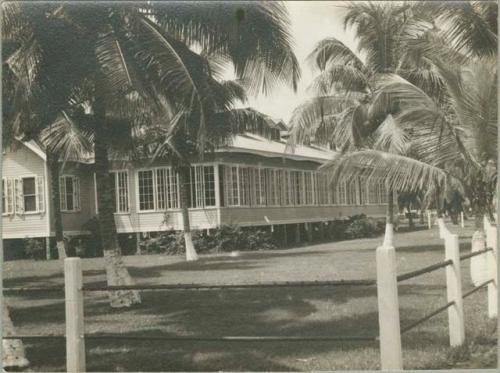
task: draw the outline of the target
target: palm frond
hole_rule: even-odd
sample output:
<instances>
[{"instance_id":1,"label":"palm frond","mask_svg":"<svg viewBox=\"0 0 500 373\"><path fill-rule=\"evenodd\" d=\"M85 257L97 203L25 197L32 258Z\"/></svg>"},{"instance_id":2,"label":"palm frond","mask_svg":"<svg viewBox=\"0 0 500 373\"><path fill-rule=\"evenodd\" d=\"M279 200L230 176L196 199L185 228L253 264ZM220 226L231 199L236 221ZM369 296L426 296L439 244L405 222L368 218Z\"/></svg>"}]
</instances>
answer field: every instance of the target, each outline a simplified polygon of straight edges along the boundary
<instances>
[{"instance_id":1,"label":"palm frond","mask_svg":"<svg viewBox=\"0 0 500 373\"><path fill-rule=\"evenodd\" d=\"M300 76L300 69L299 64L292 50L291 36L289 30L290 21L285 5L281 2L239 2L203 3L177 2L154 2L151 9L160 26L176 38L189 45L197 44L210 55L214 54L226 56L233 64L237 77L241 79L247 79L252 83L250 93L262 92L266 93L277 83L289 85L295 90Z\"/></svg>"},{"instance_id":2,"label":"palm frond","mask_svg":"<svg viewBox=\"0 0 500 373\"><path fill-rule=\"evenodd\" d=\"M330 64L317 76L314 79L310 87L314 92L320 95L328 95L337 92L354 92L367 93L369 89L369 78L360 70L353 66L337 64L334 65Z\"/></svg>"},{"instance_id":3,"label":"palm frond","mask_svg":"<svg viewBox=\"0 0 500 373\"><path fill-rule=\"evenodd\" d=\"M444 183L449 176L445 170L406 156L372 149L367 149L341 154L336 157L322 166L321 169L328 173L331 182L336 182L339 180L348 180L357 177L363 177L369 180L373 178L384 178L388 187L394 190L407 191L415 191L427 188L431 185L440 185Z\"/></svg>"},{"instance_id":4,"label":"palm frond","mask_svg":"<svg viewBox=\"0 0 500 373\"><path fill-rule=\"evenodd\" d=\"M341 65L348 66L362 72L366 72L366 69L363 63L357 55L348 47L338 39L332 37L324 39L317 43L317 44L313 50L307 58L309 61L314 63L316 67L323 71L330 65Z\"/></svg>"}]
</instances>

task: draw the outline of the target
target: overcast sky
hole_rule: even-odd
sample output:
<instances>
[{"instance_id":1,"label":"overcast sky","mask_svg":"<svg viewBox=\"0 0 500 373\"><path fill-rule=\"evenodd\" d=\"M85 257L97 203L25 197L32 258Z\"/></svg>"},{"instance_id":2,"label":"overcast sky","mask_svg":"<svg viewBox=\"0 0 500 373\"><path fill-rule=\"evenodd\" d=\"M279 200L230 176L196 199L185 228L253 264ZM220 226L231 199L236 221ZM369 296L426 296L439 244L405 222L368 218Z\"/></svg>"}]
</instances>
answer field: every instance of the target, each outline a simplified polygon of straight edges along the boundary
<instances>
[{"instance_id":1,"label":"overcast sky","mask_svg":"<svg viewBox=\"0 0 500 373\"><path fill-rule=\"evenodd\" d=\"M310 65L305 61L317 42L327 37L334 37L340 40L353 49L356 49L352 30L344 31L343 22L343 17L346 11L342 6L342 1L291 1L286 3L289 11L291 22L291 29L294 45L294 50L302 69L302 75L297 93L294 93L292 89L287 87L276 87L270 95L250 99L247 105L278 119L283 119L287 124L294 108L310 96L306 89L315 75Z\"/></svg>"}]
</instances>

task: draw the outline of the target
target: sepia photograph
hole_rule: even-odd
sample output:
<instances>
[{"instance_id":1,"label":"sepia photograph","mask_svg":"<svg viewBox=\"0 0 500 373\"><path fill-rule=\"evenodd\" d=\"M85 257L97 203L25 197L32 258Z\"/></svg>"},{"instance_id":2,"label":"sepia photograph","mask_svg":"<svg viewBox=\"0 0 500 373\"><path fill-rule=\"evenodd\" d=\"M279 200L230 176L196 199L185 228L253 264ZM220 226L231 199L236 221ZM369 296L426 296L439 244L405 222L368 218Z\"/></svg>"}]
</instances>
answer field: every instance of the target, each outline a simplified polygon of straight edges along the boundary
<instances>
[{"instance_id":1,"label":"sepia photograph","mask_svg":"<svg viewBox=\"0 0 500 373\"><path fill-rule=\"evenodd\" d=\"M498 1L17 1L1 3L2 97L1 158L1 356L3 372L141 372L444 371L497 371L498 367L498 147Z\"/></svg>"}]
</instances>

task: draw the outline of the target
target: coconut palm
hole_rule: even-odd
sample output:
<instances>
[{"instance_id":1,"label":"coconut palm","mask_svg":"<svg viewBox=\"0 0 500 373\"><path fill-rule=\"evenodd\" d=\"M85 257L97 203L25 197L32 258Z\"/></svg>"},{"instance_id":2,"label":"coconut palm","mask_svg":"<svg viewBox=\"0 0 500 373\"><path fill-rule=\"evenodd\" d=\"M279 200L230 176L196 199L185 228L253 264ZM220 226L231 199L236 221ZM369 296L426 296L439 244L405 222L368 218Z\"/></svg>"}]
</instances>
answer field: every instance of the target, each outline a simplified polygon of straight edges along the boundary
<instances>
[{"instance_id":1,"label":"coconut palm","mask_svg":"<svg viewBox=\"0 0 500 373\"><path fill-rule=\"evenodd\" d=\"M358 43L358 54L337 39L332 37L320 41L308 58L319 71L310 88L318 95L297 108L292 115L290 143L295 144L310 138L318 142L327 142L343 153L366 147L373 133L381 126L388 114L393 114L398 111L397 103L385 97L385 105L380 105L381 96L377 105L372 105L380 79L387 74L399 73L419 82L433 94L439 94L441 82L427 63L411 54L417 47L409 48L412 43L422 37L433 27L432 23L425 22L421 16L417 4L394 4L378 2L351 3L344 19L344 27L355 27ZM392 224L393 214L393 191L389 189L387 221Z\"/></svg>"},{"instance_id":2,"label":"coconut palm","mask_svg":"<svg viewBox=\"0 0 500 373\"><path fill-rule=\"evenodd\" d=\"M446 88L448 105L443 107L417 87L397 76L388 77L386 81L380 88L381 93L399 101L400 111L394 120L394 129L385 133L391 140L400 144L402 151L397 153L375 147L371 147L340 155L337 159L326 165L333 175L359 175L369 176L382 174L394 190L414 191L424 188L429 194L439 189L442 193L447 188L460 188L467 197L476 216L478 226L485 213L492 214L496 180L497 132L497 111L496 64L494 60L482 59L469 66L463 67L447 65L439 65L439 70Z\"/></svg>"},{"instance_id":3,"label":"coconut palm","mask_svg":"<svg viewBox=\"0 0 500 373\"><path fill-rule=\"evenodd\" d=\"M473 75L485 83L481 76L493 73L484 60L477 65L472 59L479 51L471 40L478 41L476 36L471 36L475 30L481 34L485 27L459 31L457 18L460 11L472 11L475 6L455 7L453 11L447 11L440 20L441 28L434 23L426 22L431 11L435 11L436 4L421 3L413 5L384 5L390 9L383 12L383 5L371 4L352 4L345 20L348 25L356 21L359 49L367 54L365 63L344 45L334 40L321 42L311 55L321 72L313 85L322 96L298 108L292 119L296 142L306 135L312 136L319 131L343 153L325 167L331 170L333 178L360 175L383 175L392 190L426 190L428 201L430 195L442 194L446 186L464 179L464 175L474 178L474 182L468 182L469 189L482 185L481 190L491 190L491 181L495 173L479 171L479 175L472 171L478 167L470 168L471 150L466 144L480 139L471 135L474 127L486 130L481 136L490 136L497 128L489 125L476 126L472 118L492 119L495 80L491 80L485 85L474 84ZM332 101L344 103L343 111L324 105ZM489 18L484 11L475 21L484 26ZM462 178L450 178L450 170L461 169ZM467 63L472 68L466 72L456 67ZM457 113L464 112L465 108L469 111L458 121ZM489 192L483 192L483 201L488 199ZM462 126L470 128L464 137ZM494 144L486 145L483 140L481 145L490 149ZM487 107L474 106L490 102ZM337 97L326 96L332 91ZM477 97L471 98L468 89ZM460 83L467 79L467 87ZM488 5L479 9L493 8Z\"/></svg>"},{"instance_id":4,"label":"coconut palm","mask_svg":"<svg viewBox=\"0 0 500 373\"><path fill-rule=\"evenodd\" d=\"M127 114L135 108L138 115L146 106L158 116L166 114L168 105L183 107L191 113L190 123L198 123L198 139L205 137L205 125L212 117L214 103L210 93L208 77L218 73L217 64L208 64L203 56L192 52L190 46L200 47L203 55L213 55L233 64L237 77L249 79L252 90L265 92L277 82L285 82L295 87L299 76L298 64L291 50L287 16L283 4L277 3L211 4L169 3L85 4L72 3L56 4L40 4L10 3L4 4L3 21L3 37L17 46L12 65L25 67L16 70L24 78L26 95L31 99L39 97L39 92L49 92L54 83L69 77L73 91L86 84L90 85L92 94L86 102L92 112L95 162L101 233L107 264L108 282L113 285L131 281L120 258L109 187L109 173L110 121L116 113ZM65 69L54 71L54 62L66 61ZM117 303L127 305L135 302L138 298L133 296L130 300Z\"/></svg>"}]
</instances>

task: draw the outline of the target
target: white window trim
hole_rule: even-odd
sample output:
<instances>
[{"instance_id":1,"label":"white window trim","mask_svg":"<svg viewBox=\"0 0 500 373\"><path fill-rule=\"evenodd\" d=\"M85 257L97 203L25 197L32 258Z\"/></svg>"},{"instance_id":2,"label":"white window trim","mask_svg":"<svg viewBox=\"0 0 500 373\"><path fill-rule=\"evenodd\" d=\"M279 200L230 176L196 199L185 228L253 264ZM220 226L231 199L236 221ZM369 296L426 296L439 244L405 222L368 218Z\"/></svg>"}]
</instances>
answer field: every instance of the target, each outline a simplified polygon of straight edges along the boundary
<instances>
[{"instance_id":1,"label":"white window trim","mask_svg":"<svg viewBox=\"0 0 500 373\"><path fill-rule=\"evenodd\" d=\"M110 174L113 173L115 174L115 202L118 210L119 204L119 196L118 179L117 174L120 173L126 173L127 177L127 197L128 211L124 212L114 212L114 215L130 215L131 211L131 207L130 194L131 190L130 185L130 177L129 170L127 169L114 169L109 171Z\"/></svg>"},{"instance_id":2,"label":"white window trim","mask_svg":"<svg viewBox=\"0 0 500 373\"><path fill-rule=\"evenodd\" d=\"M7 216L14 215L15 213L15 202L14 179L7 178L3 177L2 180L2 192L5 196L5 205L2 205L6 212L2 212L2 216ZM10 196L11 203L11 209L10 211L8 210L9 202L9 198ZM8 185L10 181L11 185L10 195L9 197L9 189Z\"/></svg>"},{"instance_id":3,"label":"white window trim","mask_svg":"<svg viewBox=\"0 0 500 373\"><path fill-rule=\"evenodd\" d=\"M25 206L24 207L23 212L19 215L35 215L40 214L40 215L44 212L39 209L40 204L39 201L39 196L37 191L37 187L38 181L36 180L42 177L44 177L34 174L24 174L15 178L15 179L19 179L34 178L35 180L35 191L36 210L32 211L26 211ZM17 209L17 203L14 203L15 208L14 209L15 214L18 214ZM24 199L24 194L22 190L21 189L22 198ZM15 190L15 185L14 188ZM24 205L24 200L23 202Z\"/></svg>"},{"instance_id":4,"label":"white window trim","mask_svg":"<svg viewBox=\"0 0 500 373\"><path fill-rule=\"evenodd\" d=\"M80 177L76 175L68 174L64 174L59 176L59 182L61 185L61 180L69 177L73 179L77 178L80 185L79 192L78 190L79 195L76 196L79 200L77 204L75 202L75 189L74 182L73 183L73 207L75 207L71 210L61 208L60 206L60 211L63 213L70 213L68 214L76 213L80 213L81 211L81 186ZM61 207L61 200L62 196L60 192L59 199L59 204ZM78 208L75 208L76 205L78 205Z\"/></svg>"},{"instance_id":5,"label":"white window trim","mask_svg":"<svg viewBox=\"0 0 500 373\"><path fill-rule=\"evenodd\" d=\"M134 173L135 179L135 195L136 211L138 214L159 213L163 213L167 211L173 212L181 210L180 205L180 181L179 174L175 171L173 167L169 166L157 166L155 167L144 167L136 169ZM157 194L157 174L156 169L170 169L170 173L175 173L176 179L176 185L177 203L178 207L174 208L158 209ZM153 177L153 202L154 208L147 210L140 210L139 183L139 171L152 171ZM129 212L130 210L130 203L129 205Z\"/></svg>"}]
</instances>

